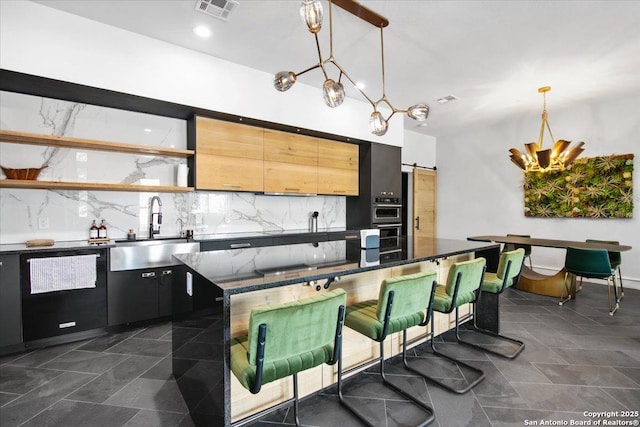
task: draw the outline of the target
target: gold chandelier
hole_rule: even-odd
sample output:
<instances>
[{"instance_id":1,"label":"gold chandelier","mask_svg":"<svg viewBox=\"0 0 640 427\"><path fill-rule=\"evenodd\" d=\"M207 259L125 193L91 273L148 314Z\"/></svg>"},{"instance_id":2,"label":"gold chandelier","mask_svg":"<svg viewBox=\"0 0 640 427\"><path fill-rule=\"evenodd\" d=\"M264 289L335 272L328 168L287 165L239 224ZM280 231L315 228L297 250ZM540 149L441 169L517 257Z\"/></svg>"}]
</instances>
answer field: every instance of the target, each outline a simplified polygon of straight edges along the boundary
<instances>
[{"instance_id":1,"label":"gold chandelier","mask_svg":"<svg viewBox=\"0 0 640 427\"><path fill-rule=\"evenodd\" d=\"M552 148L543 150L542 147L545 127L548 131L552 142L554 141L553 135L547 118L546 103L546 93L551 90L551 86L545 86L538 89L538 92L543 94L543 104L542 121L538 141L525 144L526 155L515 148L510 148L511 157L511 161L526 172L543 172L559 170L563 170L573 162L584 150L583 146L584 142L579 142L568 151L571 142L561 139L555 142Z\"/></svg>"},{"instance_id":2,"label":"gold chandelier","mask_svg":"<svg viewBox=\"0 0 640 427\"><path fill-rule=\"evenodd\" d=\"M300 9L301 17L315 38L318 55L318 63L298 73L290 71L281 71L274 76L274 87L279 91L283 92L289 89L297 81L297 77L309 71L320 68L325 78L322 91L325 103L330 107L336 107L343 103L345 92L342 82L343 77L350 82L371 105L374 108L369 120L370 129L373 134L381 136L387 132L388 122L395 113L405 113L414 120L423 121L427 119L430 109L426 103L418 103L405 110L401 110L394 107L387 98L385 85L383 29L390 23L386 18L361 5L353 0L329 0L329 44L330 48L328 57L324 60L318 38L318 34L322 27L323 9L320 0L303 0ZM372 100L354 81L334 58L333 47L333 34L332 3L380 29L382 80L382 96L376 101ZM330 78L326 68L327 64L332 64L339 73L337 80ZM386 118L377 108L384 104L392 111Z\"/></svg>"}]
</instances>

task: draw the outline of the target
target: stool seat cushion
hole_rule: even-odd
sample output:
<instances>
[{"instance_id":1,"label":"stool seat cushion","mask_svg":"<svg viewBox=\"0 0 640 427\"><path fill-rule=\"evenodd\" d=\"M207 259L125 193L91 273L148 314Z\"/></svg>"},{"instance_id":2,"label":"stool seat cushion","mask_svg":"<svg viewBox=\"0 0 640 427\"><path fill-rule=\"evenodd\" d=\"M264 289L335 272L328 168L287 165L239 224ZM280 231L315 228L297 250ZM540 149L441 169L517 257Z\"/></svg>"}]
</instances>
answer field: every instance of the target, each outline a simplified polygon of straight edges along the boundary
<instances>
[{"instance_id":1,"label":"stool seat cushion","mask_svg":"<svg viewBox=\"0 0 640 427\"><path fill-rule=\"evenodd\" d=\"M266 362L263 367L263 383L274 381L314 367L330 361L333 354L333 343L287 358ZM251 365L248 360L247 356L248 348L248 335L232 339L231 346L231 370L245 388L250 389L255 382L256 372L256 365Z\"/></svg>"},{"instance_id":2,"label":"stool seat cushion","mask_svg":"<svg viewBox=\"0 0 640 427\"><path fill-rule=\"evenodd\" d=\"M345 325L374 340L379 340L382 336L384 323L378 320L378 300L369 300L347 307L345 319ZM388 335L418 325L424 320L424 311L390 319L390 324L388 330Z\"/></svg>"},{"instance_id":3,"label":"stool seat cushion","mask_svg":"<svg viewBox=\"0 0 640 427\"><path fill-rule=\"evenodd\" d=\"M486 272L484 277L482 287L483 292L495 293L499 293L502 287L503 280L498 277L497 273ZM513 284L513 279L509 278L505 287L509 287Z\"/></svg>"},{"instance_id":4,"label":"stool seat cushion","mask_svg":"<svg viewBox=\"0 0 640 427\"><path fill-rule=\"evenodd\" d=\"M452 297L454 296L448 294L445 285L437 285L434 297L433 306L433 310L436 311L445 313L449 312L452 308ZM471 302L475 300L475 294L472 290L471 292L461 293L457 294L457 306Z\"/></svg>"}]
</instances>

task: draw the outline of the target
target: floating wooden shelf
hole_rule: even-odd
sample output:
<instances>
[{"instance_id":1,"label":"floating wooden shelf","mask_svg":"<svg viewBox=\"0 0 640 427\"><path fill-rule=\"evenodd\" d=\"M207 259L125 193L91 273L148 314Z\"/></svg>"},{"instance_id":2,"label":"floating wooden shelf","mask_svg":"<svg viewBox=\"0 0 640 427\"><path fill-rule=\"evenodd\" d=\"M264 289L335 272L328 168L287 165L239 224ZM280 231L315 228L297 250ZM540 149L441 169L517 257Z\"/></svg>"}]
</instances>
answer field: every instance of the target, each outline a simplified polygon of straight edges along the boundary
<instances>
[{"instance_id":1,"label":"floating wooden shelf","mask_svg":"<svg viewBox=\"0 0 640 427\"><path fill-rule=\"evenodd\" d=\"M152 146L126 144L113 142L67 137L61 137L46 135L4 130L0 130L0 142L69 148L115 152L132 154L153 155L160 156L186 158L195 154L193 150L180 149Z\"/></svg>"},{"instance_id":2,"label":"floating wooden shelf","mask_svg":"<svg viewBox=\"0 0 640 427\"><path fill-rule=\"evenodd\" d=\"M0 188L36 189L59 190L83 190L106 191L148 192L171 192L175 193L182 192L190 192L194 191L194 187L162 186L158 186L134 184L118 184L100 183L78 182L62 182L29 180L22 180L0 179Z\"/></svg>"}]
</instances>

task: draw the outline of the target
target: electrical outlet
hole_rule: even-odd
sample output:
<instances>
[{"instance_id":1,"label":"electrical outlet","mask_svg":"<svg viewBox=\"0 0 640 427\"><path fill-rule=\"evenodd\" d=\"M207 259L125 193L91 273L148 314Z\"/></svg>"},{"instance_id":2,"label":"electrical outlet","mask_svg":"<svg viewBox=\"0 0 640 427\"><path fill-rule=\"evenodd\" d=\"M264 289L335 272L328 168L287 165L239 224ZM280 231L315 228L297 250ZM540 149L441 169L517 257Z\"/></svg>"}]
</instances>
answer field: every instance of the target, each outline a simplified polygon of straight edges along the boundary
<instances>
[{"instance_id":1,"label":"electrical outlet","mask_svg":"<svg viewBox=\"0 0 640 427\"><path fill-rule=\"evenodd\" d=\"M38 220L38 228L42 230L43 229L48 229L50 225L49 218L47 217L39 217Z\"/></svg>"}]
</instances>

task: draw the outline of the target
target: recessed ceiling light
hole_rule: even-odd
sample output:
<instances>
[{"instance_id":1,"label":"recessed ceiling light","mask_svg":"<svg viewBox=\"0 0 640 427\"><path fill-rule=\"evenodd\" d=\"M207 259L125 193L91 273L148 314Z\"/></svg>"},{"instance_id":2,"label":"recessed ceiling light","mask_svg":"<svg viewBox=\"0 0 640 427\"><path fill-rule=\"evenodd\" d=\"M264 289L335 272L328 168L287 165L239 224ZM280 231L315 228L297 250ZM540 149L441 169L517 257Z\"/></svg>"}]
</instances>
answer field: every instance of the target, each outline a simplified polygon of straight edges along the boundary
<instances>
[{"instance_id":1,"label":"recessed ceiling light","mask_svg":"<svg viewBox=\"0 0 640 427\"><path fill-rule=\"evenodd\" d=\"M209 38L211 35L211 31L208 27L201 25L200 26L194 27L193 30L194 34L202 38Z\"/></svg>"},{"instance_id":2,"label":"recessed ceiling light","mask_svg":"<svg viewBox=\"0 0 640 427\"><path fill-rule=\"evenodd\" d=\"M148 132L152 132L152 129L148 128L145 128L143 129L144 131L150 133Z\"/></svg>"},{"instance_id":3,"label":"recessed ceiling light","mask_svg":"<svg viewBox=\"0 0 640 427\"><path fill-rule=\"evenodd\" d=\"M455 96L453 95L450 95L437 99L437 102L441 104L443 104L459 99Z\"/></svg>"}]
</instances>

